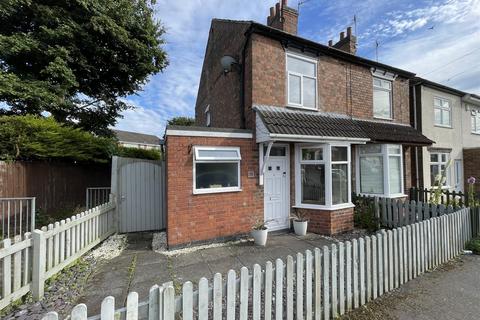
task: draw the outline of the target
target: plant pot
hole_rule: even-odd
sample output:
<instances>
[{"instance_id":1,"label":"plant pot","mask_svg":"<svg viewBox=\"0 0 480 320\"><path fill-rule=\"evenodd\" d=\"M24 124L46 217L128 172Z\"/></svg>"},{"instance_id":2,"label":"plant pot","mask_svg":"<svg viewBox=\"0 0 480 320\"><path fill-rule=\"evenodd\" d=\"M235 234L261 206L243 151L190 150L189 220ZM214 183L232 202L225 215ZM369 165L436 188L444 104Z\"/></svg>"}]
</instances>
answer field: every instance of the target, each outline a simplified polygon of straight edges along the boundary
<instances>
[{"instance_id":1,"label":"plant pot","mask_svg":"<svg viewBox=\"0 0 480 320\"><path fill-rule=\"evenodd\" d=\"M251 235L254 239L254 243L257 245L261 246L265 246L266 244L268 233L268 229L264 229L266 230L253 230L251 231Z\"/></svg>"},{"instance_id":2,"label":"plant pot","mask_svg":"<svg viewBox=\"0 0 480 320\"><path fill-rule=\"evenodd\" d=\"M307 232L308 221L298 221L294 220L293 223L295 234L301 236L305 236Z\"/></svg>"}]
</instances>

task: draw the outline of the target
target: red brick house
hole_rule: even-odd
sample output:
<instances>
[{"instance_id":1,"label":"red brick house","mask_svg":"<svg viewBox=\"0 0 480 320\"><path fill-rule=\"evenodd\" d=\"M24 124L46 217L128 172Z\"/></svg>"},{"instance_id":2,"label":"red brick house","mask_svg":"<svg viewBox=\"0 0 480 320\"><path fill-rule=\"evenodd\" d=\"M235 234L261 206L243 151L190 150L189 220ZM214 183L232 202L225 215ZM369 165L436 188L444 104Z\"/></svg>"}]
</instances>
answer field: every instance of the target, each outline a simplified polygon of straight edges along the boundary
<instances>
[{"instance_id":1,"label":"red brick house","mask_svg":"<svg viewBox=\"0 0 480 320\"><path fill-rule=\"evenodd\" d=\"M168 240L170 247L232 237L248 233L255 219L274 220L268 225L272 231L290 228L289 214L294 210L304 211L310 217L309 231L325 234L341 233L353 228L352 192L388 197L403 197L411 184L411 149L415 146L426 146L433 142L410 126L409 95L409 81L415 74L356 56L356 39L349 28L340 34L340 41L323 45L297 36L298 13L283 1L271 9L266 25L250 21L212 20L196 104L196 127L168 127L166 133Z\"/></svg>"}]
</instances>

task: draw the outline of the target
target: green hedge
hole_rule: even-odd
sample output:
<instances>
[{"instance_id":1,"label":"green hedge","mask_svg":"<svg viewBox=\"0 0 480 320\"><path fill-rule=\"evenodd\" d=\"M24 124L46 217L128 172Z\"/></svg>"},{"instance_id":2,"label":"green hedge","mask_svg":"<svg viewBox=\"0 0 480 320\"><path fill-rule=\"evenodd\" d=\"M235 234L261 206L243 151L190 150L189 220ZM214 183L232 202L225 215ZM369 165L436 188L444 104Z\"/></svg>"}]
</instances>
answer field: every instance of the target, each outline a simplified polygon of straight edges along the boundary
<instances>
[{"instance_id":1,"label":"green hedge","mask_svg":"<svg viewBox=\"0 0 480 320\"><path fill-rule=\"evenodd\" d=\"M128 147L118 147L116 154L117 155L123 157L132 158L136 158L152 160L158 160L162 159L162 155L161 155L160 151L152 149L143 149Z\"/></svg>"}]
</instances>

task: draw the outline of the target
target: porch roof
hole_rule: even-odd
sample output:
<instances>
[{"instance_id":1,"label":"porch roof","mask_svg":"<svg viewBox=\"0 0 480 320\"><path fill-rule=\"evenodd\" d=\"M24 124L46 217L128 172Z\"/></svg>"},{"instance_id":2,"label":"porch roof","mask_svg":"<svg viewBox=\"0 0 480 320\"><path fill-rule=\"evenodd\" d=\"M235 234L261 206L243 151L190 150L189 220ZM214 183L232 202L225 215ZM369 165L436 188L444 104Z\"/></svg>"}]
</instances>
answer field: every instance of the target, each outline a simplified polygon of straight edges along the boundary
<instances>
[{"instance_id":1,"label":"porch roof","mask_svg":"<svg viewBox=\"0 0 480 320\"><path fill-rule=\"evenodd\" d=\"M256 105L254 109L261 120L266 130L265 134L277 138L291 136L305 137L307 141L309 137L323 137L327 139L358 140L377 142L396 143L411 145L430 145L434 142L427 138L412 127L408 125L397 124L375 121L362 120L353 118L343 115L311 111L295 110L284 108L260 105Z\"/></svg>"}]
</instances>

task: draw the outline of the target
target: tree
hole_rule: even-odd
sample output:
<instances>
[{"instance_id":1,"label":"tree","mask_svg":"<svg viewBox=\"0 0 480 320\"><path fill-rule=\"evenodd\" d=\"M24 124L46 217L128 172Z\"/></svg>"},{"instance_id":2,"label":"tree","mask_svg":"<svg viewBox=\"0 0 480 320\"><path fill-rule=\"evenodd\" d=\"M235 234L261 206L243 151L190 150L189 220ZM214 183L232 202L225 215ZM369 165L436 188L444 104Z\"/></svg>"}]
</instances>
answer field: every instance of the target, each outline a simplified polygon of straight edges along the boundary
<instances>
[{"instance_id":1,"label":"tree","mask_svg":"<svg viewBox=\"0 0 480 320\"><path fill-rule=\"evenodd\" d=\"M191 117L179 116L180 117L175 117L167 121L167 125L190 126L194 126L195 124L195 119Z\"/></svg>"},{"instance_id":2,"label":"tree","mask_svg":"<svg viewBox=\"0 0 480 320\"><path fill-rule=\"evenodd\" d=\"M139 91L150 75L161 72L168 64L165 52L162 47L164 30L161 24L155 20L152 0L1 0L0 5L0 102L6 103L9 107L3 113L21 115L29 114L38 115L48 111L59 122L71 124L97 134L106 135L110 133L108 127L114 125L121 112L130 107L121 98Z\"/></svg>"}]
</instances>

